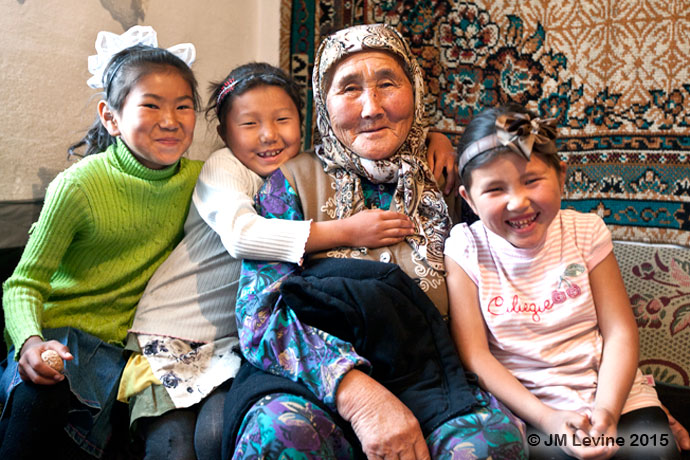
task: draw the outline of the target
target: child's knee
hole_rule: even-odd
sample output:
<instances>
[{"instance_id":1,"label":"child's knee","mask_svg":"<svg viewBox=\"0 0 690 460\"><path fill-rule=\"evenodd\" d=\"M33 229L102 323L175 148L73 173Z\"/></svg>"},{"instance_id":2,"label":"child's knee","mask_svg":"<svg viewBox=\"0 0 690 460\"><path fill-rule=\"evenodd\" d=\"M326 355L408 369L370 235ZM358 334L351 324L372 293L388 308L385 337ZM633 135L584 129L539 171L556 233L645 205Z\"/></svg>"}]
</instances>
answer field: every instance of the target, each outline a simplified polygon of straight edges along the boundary
<instances>
[{"instance_id":1,"label":"child's knee","mask_svg":"<svg viewBox=\"0 0 690 460\"><path fill-rule=\"evenodd\" d=\"M145 440L145 460L184 460L195 457L194 448L194 430L196 415L193 411L183 410L173 410L161 416L138 421L138 431Z\"/></svg>"},{"instance_id":2,"label":"child's knee","mask_svg":"<svg viewBox=\"0 0 690 460\"><path fill-rule=\"evenodd\" d=\"M14 389L11 396L10 407L13 412L17 411L23 414L27 417L44 416L54 419L66 418L70 399L70 389L67 380L52 385L39 385L25 382L18 385Z\"/></svg>"}]
</instances>

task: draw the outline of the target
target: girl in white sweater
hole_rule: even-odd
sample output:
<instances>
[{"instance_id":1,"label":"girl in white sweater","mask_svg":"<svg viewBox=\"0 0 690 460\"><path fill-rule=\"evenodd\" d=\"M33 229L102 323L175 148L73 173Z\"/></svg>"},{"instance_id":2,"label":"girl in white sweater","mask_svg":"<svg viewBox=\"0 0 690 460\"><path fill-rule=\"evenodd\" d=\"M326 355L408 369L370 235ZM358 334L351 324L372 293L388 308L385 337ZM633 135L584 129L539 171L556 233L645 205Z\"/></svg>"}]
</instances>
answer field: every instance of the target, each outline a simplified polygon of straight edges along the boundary
<instances>
[{"instance_id":1,"label":"girl in white sweater","mask_svg":"<svg viewBox=\"0 0 690 460\"><path fill-rule=\"evenodd\" d=\"M391 211L369 210L343 220L328 222L292 221L259 217L254 209L253 197L262 185L265 178L300 151L301 101L296 85L283 71L265 63L249 63L236 68L221 82L213 85L207 114L218 118L217 129L226 146L210 155L198 179L185 228L185 238L152 278L141 301L131 330L128 347L135 351L126 368L120 387L120 400L129 400L132 428L145 439L147 458L219 458L221 446L220 432L225 394L241 363L235 347L239 344L233 310L242 258L299 262L305 253L340 246L378 247L397 243L413 231L408 216ZM445 152L436 163L441 168L454 159L451 146L445 136L439 136L430 150Z\"/></svg>"}]
</instances>

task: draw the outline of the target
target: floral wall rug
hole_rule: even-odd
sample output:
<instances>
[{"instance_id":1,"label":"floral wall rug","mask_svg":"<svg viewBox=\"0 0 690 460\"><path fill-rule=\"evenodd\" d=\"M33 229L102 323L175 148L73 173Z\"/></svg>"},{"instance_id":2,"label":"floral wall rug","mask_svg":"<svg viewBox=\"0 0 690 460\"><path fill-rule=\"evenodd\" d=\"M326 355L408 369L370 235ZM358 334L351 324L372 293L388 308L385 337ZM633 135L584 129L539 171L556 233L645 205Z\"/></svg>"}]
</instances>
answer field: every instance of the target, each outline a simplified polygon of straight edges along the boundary
<instances>
[{"instance_id":1,"label":"floral wall rug","mask_svg":"<svg viewBox=\"0 0 690 460\"><path fill-rule=\"evenodd\" d=\"M682 0L584 0L576 2L493 0L462 1L440 0L282 0L281 64L301 84L306 102L305 147L313 145L313 120L310 81L315 48L324 35L352 24L385 22L394 26L408 39L427 78L428 87L425 102L431 126L448 134L455 141L473 115L484 108L511 101L526 105L544 117L558 118L561 153L568 166L564 206L601 215L617 240L675 244L690 247L690 26L690 3Z\"/></svg>"},{"instance_id":2,"label":"floral wall rug","mask_svg":"<svg viewBox=\"0 0 690 460\"><path fill-rule=\"evenodd\" d=\"M690 260L687 256L687 249L671 246L616 242L614 246L614 253L617 258L631 302L639 330L640 346L640 367L645 373L654 375L655 380L683 386L690 386Z\"/></svg>"}]
</instances>

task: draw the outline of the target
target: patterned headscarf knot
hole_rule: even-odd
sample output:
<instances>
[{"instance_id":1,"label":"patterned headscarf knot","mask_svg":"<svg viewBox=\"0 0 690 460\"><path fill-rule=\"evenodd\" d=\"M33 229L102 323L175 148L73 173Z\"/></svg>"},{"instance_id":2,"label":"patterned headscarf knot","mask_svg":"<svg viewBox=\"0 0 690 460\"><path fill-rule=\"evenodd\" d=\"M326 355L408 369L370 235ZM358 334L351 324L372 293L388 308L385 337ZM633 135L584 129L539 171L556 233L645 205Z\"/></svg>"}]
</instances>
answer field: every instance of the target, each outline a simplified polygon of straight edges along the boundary
<instances>
[{"instance_id":1,"label":"patterned headscarf knot","mask_svg":"<svg viewBox=\"0 0 690 460\"><path fill-rule=\"evenodd\" d=\"M496 120L496 133L483 137L467 146L460 155L458 168L461 175L469 162L479 155L497 147L505 147L520 155L529 162L533 150L546 155L554 155L558 153L555 143L557 135L556 124L557 120L553 118L544 119L537 117L532 118L529 114L515 112L501 115Z\"/></svg>"}]
</instances>

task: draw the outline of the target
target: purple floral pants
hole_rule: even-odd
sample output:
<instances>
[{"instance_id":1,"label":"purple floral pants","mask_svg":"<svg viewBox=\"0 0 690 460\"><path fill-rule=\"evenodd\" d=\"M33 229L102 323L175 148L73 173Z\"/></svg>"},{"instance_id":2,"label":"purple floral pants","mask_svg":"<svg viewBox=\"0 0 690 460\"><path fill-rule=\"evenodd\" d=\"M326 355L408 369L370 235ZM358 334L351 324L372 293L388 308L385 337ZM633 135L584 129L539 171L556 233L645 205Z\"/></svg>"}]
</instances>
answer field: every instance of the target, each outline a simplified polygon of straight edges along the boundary
<instances>
[{"instance_id":1,"label":"purple floral pants","mask_svg":"<svg viewBox=\"0 0 690 460\"><path fill-rule=\"evenodd\" d=\"M245 415L239 433L233 459L267 458L272 459L353 459L353 448L346 440L343 433L326 412L301 397L287 394L273 394L262 398ZM473 411L448 421L434 430L426 439L432 459L527 459L524 424L492 396L477 389L478 404Z\"/></svg>"}]
</instances>

